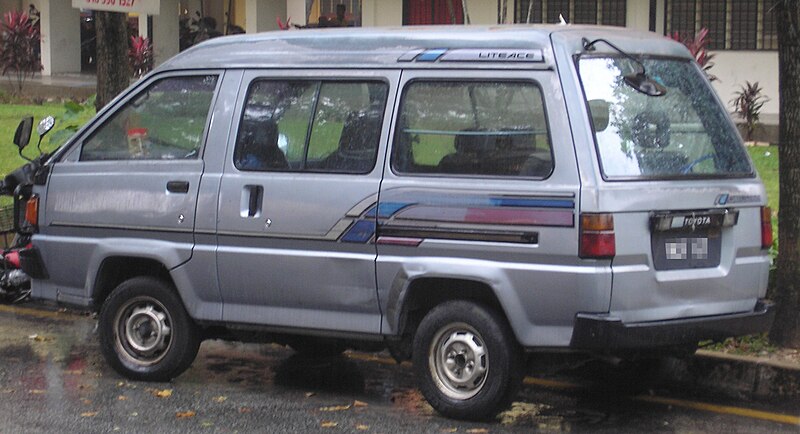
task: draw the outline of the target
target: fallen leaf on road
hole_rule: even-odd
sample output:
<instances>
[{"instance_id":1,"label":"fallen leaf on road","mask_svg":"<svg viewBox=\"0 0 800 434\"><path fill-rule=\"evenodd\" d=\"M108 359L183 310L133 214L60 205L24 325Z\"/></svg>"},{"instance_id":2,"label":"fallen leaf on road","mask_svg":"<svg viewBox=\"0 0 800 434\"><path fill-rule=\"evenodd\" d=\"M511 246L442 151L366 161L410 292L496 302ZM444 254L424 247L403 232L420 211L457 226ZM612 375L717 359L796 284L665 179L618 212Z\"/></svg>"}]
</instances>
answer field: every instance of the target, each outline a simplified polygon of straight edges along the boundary
<instances>
[{"instance_id":1,"label":"fallen leaf on road","mask_svg":"<svg viewBox=\"0 0 800 434\"><path fill-rule=\"evenodd\" d=\"M219 396L212 398L212 400L217 403L221 403L227 400L227 397L225 396Z\"/></svg>"},{"instance_id":2,"label":"fallen leaf on road","mask_svg":"<svg viewBox=\"0 0 800 434\"><path fill-rule=\"evenodd\" d=\"M5 389L1 392L4 394L14 393L16 391L13 389Z\"/></svg>"},{"instance_id":3,"label":"fallen leaf on road","mask_svg":"<svg viewBox=\"0 0 800 434\"><path fill-rule=\"evenodd\" d=\"M126 396L122 395L118 396L117 400L120 401L124 401L128 399Z\"/></svg>"},{"instance_id":4,"label":"fallen leaf on road","mask_svg":"<svg viewBox=\"0 0 800 434\"><path fill-rule=\"evenodd\" d=\"M202 427L210 427L214 426L214 423L210 421L203 421L201 424Z\"/></svg>"},{"instance_id":5,"label":"fallen leaf on road","mask_svg":"<svg viewBox=\"0 0 800 434\"><path fill-rule=\"evenodd\" d=\"M360 407L368 407L368 404L364 402L356 400L355 400L352 406L357 408Z\"/></svg>"},{"instance_id":6,"label":"fallen leaf on road","mask_svg":"<svg viewBox=\"0 0 800 434\"><path fill-rule=\"evenodd\" d=\"M81 417L93 417L97 415L99 413L95 411L91 411L93 412L85 412L80 414Z\"/></svg>"},{"instance_id":7,"label":"fallen leaf on road","mask_svg":"<svg viewBox=\"0 0 800 434\"><path fill-rule=\"evenodd\" d=\"M63 372L65 373L63 374L72 375L82 375L84 371L80 370L67 370Z\"/></svg>"},{"instance_id":8,"label":"fallen leaf on road","mask_svg":"<svg viewBox=\"0 0 800 434\"><path fill-rule=\"evenodd\" d=\"M121 381L117 383L117 387L122 387L126 384L125 383Z\"/></svg>"},{"instance_id":9,"label":"fallen leaf on road","mask_svg":"<svg viewBox=\"0 0 800 434\"><path fill-rule=\"evenodd\" d=\"M332 412L349 410L351 407L351 405L346 405L332 406L326 407L322 407L318 410L325 412Z\"/></svg>"},{"instance_id":10,"label":"fallen leaf on road","mask_svg":"<svg viewBox=\"0 0 800 434\"><path fill-rule=\"evenodd\" d=\"M239 411L240 414L252 413L252 409L248 407L240 407L238 411Z\"/></svg>"},{"instance_id":11,"label":"fallen leaf on road","mask_svg":"<svg viewBox=\"0 0 800 434\"><path fill-rule=\"evenodd\" d=\"M306 394L305 392L305 397L308 398L315 396L317 394L314 392L307 392Z\"/></svg>"},{"instance_id":12,"label":"fallen leaf on road","mask_svg":"<svg viewBox=\"0 0 800 434\"><path fill-rule=\"evenodd\" d=\"M27 391L29 392L27 393L34 394L43 394L47 392L45 390L37 389L31 389Z\"/></svg>"},{"instance_id":13,"label":"fallen leaf on road","mask_svg":"<svg viewBox=\"0 0 800 434\"><path fill-rule=\"evenodd\" d=\"M53 340L53 338L40 335L36 334L28 336L30 337L28 338L37 342L42 342L49 341Z\"/></svg>"},{"instance_id":14,"label":"fallen leaf on road","mask_svg":"<svg viewBox=\"0 0 800 434\"><path fill-rule=\"evenodd\" d=\"M195 416L197 412L189 410L191 411L180 412L176 412L176 416L178 419L191 418Z\"/></svg>"},{"instance_id":15,"label":"fallen leaf on road","mask_svg":"<svg viewBox=\"0 0 800 434\"><path fill-rule=\"evenodd\" d=\"M129 415L132 417L136 417L140 414L137 412L133 412Z\"/></svg>"},{"instance_id":16,"label":"fallen leaf on road","mask_svg":"<svg viewBox=\"0 0 800 434\"><path fill-rule=\"evenodd\" d=\"M338 426L338 424L337 422L329 421L324 421L321 423L321 427L324 428L332 428Z\"/></svg>"},{"instance_id":17,"label":"fallen leaf on road","mask_svg":"<svg viewBox=\"0 0 800 434\"><path fill-rule=\"evenodd\" d=\"M360 431L365 431L369 430L370 427L367 425L360 424L356 426L356 429Z\"/></svg>"},{"instance_id":18,"label":"fallen leaf on road","mask_svg":"<svg viewBox=\"0 0 800 434\"><path fill-rule=\"evenodd\" d=\"M458 428L447 428L442 430L443 433L454 433L458 431Z\"/></svg>"},{"instance_id":19,"label":"fallen leaf on road","mask_svg":"<svg viewBox=\"0 0 800 434\"><path fill-rule=\"evenodd\" d=\"M477 428L475 429L470 429L466 431L467 433L476 434L485 434L489 432L489 430L484 428Z\"/></svg>"},{"instance_id":20,"label":"fallen leaf on road","mask_svg":"<svg viewBox=\"0 0 800 434\"><path fill-rule=\"evenodd\" d=\"M92 404L92 401L89 399L84 398L80 400L84 405L88 405Z\"/></svg>"},{"instance_id":21,"label":"fallen leaf on road","mask_svg":"<svg viewBox=\"0 0 800 434\"><path fill-rule=\"evenodd\" d=\"M161 398L166 398L171 396L174 390L170 389L164 389L162 390L155 390L154 393L155 396Z\"/></svg>"}]
</instances>

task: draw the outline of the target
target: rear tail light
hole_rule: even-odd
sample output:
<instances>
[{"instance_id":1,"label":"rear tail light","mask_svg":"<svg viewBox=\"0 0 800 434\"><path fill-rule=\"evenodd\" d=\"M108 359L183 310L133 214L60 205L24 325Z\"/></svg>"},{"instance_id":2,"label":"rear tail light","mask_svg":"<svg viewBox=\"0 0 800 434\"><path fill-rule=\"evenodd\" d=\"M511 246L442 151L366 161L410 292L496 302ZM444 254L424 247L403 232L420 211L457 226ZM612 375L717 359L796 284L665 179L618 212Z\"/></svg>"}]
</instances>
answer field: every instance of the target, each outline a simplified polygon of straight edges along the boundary
<instances>
[{"instance_id":1,"label":"rear tail light","mask_svg":"<svg viewBox=\"0 0 800 434\"><path fill-rule=\"evenodd\" d=\"M25 215L25 220L27 224L33 227L37 227L38 225L39 203L39 199L38 195L33 195L27 202L26 206Z\"/></svg>"},{"instance_id":2,"label":"rear tail light","mask_svg":"<svg viewBox=\"0 0 800 434\"><path fill-rule=\"evenodd\" d=\"M773 235L771 219L772 217L771 207L761 207L761 245L762 249L768 249L772 246L773 242Z\"/></svg>"},{"instance_id":3,"label":"rear tail light","mask_svg":"<svg viewBox=\"0 0 800 434\"><path fill-rule=\"evenodd\" d=\"M580 236L579 257L587 259L605 259L615 257L615 239L613 217L611 214L581 214L580 219Z\"/></svg>"}]
</instances>

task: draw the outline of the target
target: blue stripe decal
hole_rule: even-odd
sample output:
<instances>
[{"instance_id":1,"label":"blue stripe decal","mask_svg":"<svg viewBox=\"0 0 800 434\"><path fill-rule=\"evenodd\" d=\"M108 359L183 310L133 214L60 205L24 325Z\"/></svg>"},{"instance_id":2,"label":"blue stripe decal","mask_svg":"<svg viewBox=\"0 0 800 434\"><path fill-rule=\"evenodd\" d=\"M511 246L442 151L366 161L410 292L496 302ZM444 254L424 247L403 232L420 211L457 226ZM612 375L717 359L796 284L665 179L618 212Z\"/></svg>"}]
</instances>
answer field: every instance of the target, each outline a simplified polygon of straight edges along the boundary
<instances>
[{"instance_id":1,"label":"blue stripe decal","mask_svg":"<svg viewBox=\"0 0 800 434\"><path fill-rule=\"evenodd\" d=\"M341 239L342 242L361 243L366 243L375 235L376 225L373 220L361 220L354 223Z\"/></svg>"},{"instance_id":2,"label":"blue stripe decal","mask_svg":"<svg viewBox=\"0 0 800 434\"><path fill-rule=\"evenodd\" d=\"M557 208L567 208L571 209L574 208L574 200L544 199L534 199L512 198L492 198L488 201L494 206L519 207Z\"/></svg>"},{"instance_id":3,"label":"blue stripe decal","mask_svg":"<svg viewBox=\"0 0 800 434\"><path fill-rule=\"evenodd\" d=\"M432 49L426 51L418 56L415 61L430 62L434 62L445 53L448 49Z\"/></svg>"},{"instance_id":4,"label":"blue stripe decal","mask_svg":"<svg viewBox=\"0 0 800 434\"><path fill-rule=\"evenodd\" d=\"M406 207L412 205L411 203L399 202L382 202L376 207L374 206L367 211L364 216L368 218L372 218L376 217L376 212L378 217L383 218L389 218L397 212Z\"/></svg>"}]
</instances>

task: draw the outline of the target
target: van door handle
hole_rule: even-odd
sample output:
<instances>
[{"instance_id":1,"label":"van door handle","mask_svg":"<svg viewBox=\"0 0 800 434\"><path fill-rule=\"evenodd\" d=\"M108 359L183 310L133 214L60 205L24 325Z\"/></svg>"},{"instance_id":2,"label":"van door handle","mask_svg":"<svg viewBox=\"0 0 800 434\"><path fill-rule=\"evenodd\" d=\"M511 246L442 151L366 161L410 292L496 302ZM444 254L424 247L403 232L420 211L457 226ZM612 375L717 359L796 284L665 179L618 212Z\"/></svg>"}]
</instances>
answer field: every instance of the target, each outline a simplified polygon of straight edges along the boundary
<instances>
[{"instance_id":1,"label":"van door handle","mask_svg":"<svg viewBox=\"0 0 800 434\"><path fill-rule=\"evenodd\" d=\"M174 180L167 182L167 191L173 193L188 193L189 189L189 181L178 181Z\"/></svg>"}]
</instances>

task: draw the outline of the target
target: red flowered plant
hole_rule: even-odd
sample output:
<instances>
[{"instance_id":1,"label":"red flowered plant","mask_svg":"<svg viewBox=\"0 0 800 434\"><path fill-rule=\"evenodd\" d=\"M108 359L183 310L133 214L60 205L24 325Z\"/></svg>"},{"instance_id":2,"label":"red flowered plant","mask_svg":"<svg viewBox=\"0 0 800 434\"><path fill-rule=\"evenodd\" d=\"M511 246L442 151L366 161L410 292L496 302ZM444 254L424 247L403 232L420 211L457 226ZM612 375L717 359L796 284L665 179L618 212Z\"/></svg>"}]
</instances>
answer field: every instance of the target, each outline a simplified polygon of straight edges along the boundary
<instances>
[{"instance_id":1,"label":"red flowered plant","mask_svg":"<svg viewBox=\"0 0 800 434\"><path fill-rule=\"evenodd\" d=\"M14 93L21 93L25 80L31 77L37 72L41 71L42 67L39 56L40 38L40 32L38 26L34 24L25 12L9 11L3 15L3 21L0 30L0 67L2 74L7 76L12 84Z\"/></svg>"},{"instance_id":2,"label":"red flowered plant","mask_svg":"<svg viewBox=\"0 0 800 434\"><path fill-rule=\"evenodd\" d=\"M140 36L132 36L131 38L128 56L133 78L140 78L152 70L154 62L152 45L150 40L148 38Z\"/></svg>"},{"instance_id":3,"label":"red flowered plant","mask_svg":"<svg viewBox=\"0 0 800 434\"><path fill-rule=\"evenodd\" d=\"M718 78L708 71L715 65L711 61L715 55L708 52L707 46L709 41L708 37L709 29L704 27L693 37L686 35L681 35L676 31L668 37L674 40L680 42L685 45L707 76L710 81L714 81Z\"/></svg>"}]
</instances>

